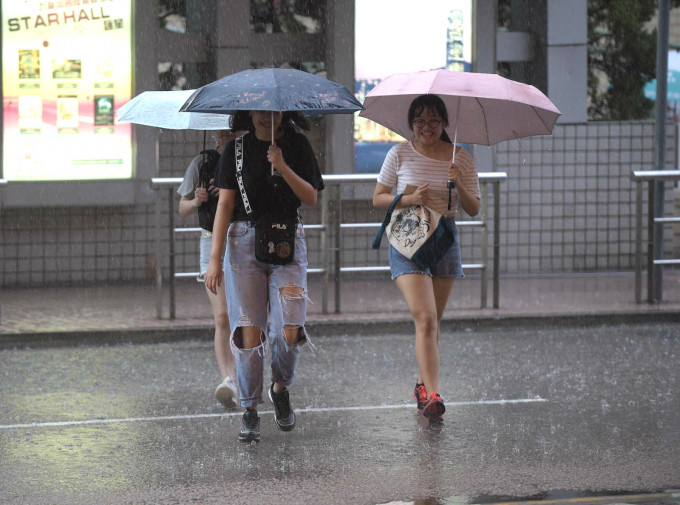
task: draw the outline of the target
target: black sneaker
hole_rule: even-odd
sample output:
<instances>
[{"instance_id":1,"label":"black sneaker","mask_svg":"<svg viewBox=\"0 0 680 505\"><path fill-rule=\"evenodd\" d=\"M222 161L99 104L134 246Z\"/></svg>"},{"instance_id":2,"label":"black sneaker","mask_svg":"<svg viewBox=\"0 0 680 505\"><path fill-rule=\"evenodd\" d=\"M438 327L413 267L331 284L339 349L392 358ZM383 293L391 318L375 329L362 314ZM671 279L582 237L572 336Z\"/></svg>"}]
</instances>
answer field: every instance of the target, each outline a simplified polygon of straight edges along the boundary
<instances>
[{"instance_id":1,"label":"black sneaker","mask_svg":"<svg viewBox=\"0 0 680 505\"><path fill-rule=\"evenodd\" d=\"M257 411L248 409L243 415L242 426L239 436L239 440L243 442L250 442L252 441L259 442L260 438L260 420Z\"/></svg>"},{"instance_id":2,"label":"black sneaker","mask_svg":"<svg viewBox=\"0 0 680 505\"><path fill-rule=\"evenodd\" d=\"M424 384L419 384L417 383L414 390L413 396L417 403L417 410L422 413L426 405L428 400L428 396Z\"/></svg>"},{"instance_id":3,"label":"black sneaker","mask_svg":"<svg viewBox=\"0 0 680 505\"><path fill-rule=\"evenodd\" d=\"M274 383L273 382L269 390L269 398L274 406L275 412L275 421L280 430L285 431L289 431L293 429L296 421L295 414L290 406L289 393L287 389L285 389L279 392L273 392Z\"/></svg>"}]
</instances>

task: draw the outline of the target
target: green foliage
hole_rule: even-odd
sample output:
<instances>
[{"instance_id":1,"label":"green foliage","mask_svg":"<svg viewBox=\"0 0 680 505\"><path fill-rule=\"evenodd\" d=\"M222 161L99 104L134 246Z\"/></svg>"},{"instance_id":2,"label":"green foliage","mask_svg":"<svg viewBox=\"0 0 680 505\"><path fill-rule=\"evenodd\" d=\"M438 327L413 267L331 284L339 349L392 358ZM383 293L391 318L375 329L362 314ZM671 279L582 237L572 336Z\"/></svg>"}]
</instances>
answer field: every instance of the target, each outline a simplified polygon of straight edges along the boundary
<instances>
[{"instance_id":1,"label":"green foliage","mask_svg":"<svg viewBox=\"0 0 680 505\"><path fill-rule=\"evenodd\" d=\"M649 33L644 27L656 13L657 0L588 0L588 84L590 103L588 112L591 119L605 119L620 120L649 118L655 102L644 96L644 85L656 77L656 63L657 33L656 28ZM680 0L671 0L672 7L680 7Z\"/></svg>"}]
</instances>

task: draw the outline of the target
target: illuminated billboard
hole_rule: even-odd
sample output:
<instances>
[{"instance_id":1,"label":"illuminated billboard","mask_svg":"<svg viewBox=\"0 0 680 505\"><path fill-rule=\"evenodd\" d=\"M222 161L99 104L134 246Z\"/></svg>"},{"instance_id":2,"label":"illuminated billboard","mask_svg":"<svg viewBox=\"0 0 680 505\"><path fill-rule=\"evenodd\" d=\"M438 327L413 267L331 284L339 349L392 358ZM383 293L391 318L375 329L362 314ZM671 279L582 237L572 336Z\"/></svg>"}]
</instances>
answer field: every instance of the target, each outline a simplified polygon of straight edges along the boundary
<instances>
[{"instance_id":1,"label":"illuminated billboard","mask_svg":"<svg viewBox=\"0 0 680 505\"><path fill-rule=\"evenodd\" d=\"M367 93L384 78L395 73L403 73L444 68L457 71L469 71L472 61L472 0L429 0L425 2L415 2L411 0L355 0L355 94L362 104ZM389 148L405 139L378 124L355 115L354 130L357 172L378 172Z\"/></svg>"},{"instance_id":2,"label":"illuminated billboard","mask_svg":"<svg viewBox=\"0 0 680 505\"><path fill-rule=\"evenodd\" d=\"M15 0L2 2L2 36L3 164L2 177L11 181L126 179L132 176L131 124L127 123L116 124L113 111L131 99L132 43L132 0Z\"/></svg>"}]
</instances>

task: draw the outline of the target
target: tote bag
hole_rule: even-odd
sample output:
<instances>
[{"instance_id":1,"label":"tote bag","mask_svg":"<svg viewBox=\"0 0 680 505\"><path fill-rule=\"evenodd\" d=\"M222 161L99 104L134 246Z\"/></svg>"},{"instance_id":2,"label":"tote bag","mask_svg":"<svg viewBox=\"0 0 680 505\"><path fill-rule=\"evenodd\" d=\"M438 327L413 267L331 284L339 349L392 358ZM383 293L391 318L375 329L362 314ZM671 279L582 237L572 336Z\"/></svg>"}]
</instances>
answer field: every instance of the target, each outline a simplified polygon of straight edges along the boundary
<instances>
[{"instance_id":1,"label":"tote bag","mask_svg":"<svg viewBox=\"0 0 680 505\"><path fill-rule=\"evenodd\" d=\"M399 193L394 199L389 207L382 224L372 244L373 249L379 249L383 233L387 233L389 243L401 254L415 263L422 268L428 268L438 263L455 242L454 232L449 222L437 212L423 205L413 205L402 209L394 210L397 203L403 195Z\"/></svg>"}]
</instances>

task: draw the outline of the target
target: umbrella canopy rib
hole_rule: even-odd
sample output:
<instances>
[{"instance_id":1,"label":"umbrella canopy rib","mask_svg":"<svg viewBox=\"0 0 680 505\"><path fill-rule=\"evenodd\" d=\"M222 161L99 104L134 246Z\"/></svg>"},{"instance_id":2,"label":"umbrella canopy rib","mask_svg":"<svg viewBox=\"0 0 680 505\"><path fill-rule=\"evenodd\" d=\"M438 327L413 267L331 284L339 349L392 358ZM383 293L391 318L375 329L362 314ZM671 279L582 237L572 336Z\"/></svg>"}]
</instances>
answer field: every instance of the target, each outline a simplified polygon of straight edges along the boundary
<instances>
[{"instance_id":1,"label":"umbrella canopy rib","mask_svg":"<svg viewBox=\"0 0 680 505\"><path fill-rule=\"evenodd\" d=\"M486 125L487 120L486 116L486 112L479 98L475 98L476 103L478 104L482 112L482 114L484 118L484 122ZM485 141L484 145L491 145L491 142L490 142L488 129L485 129L483 133L484 133Z\"/></svg>"},{"instance_id":2,"label":"umbrella canopy rib","mask_svg":"<svg viewBox=\"0 0 680 505\"><path fill-rule=\"evenodd\" d=\"M541 113L540 115L535 107L532 107L532 111L534 112L541 122L545 127L547 132L549 132L546 134L550 134L552 130L552 127L546 123L541 115Z\"/></svg>"}]
</instances>

